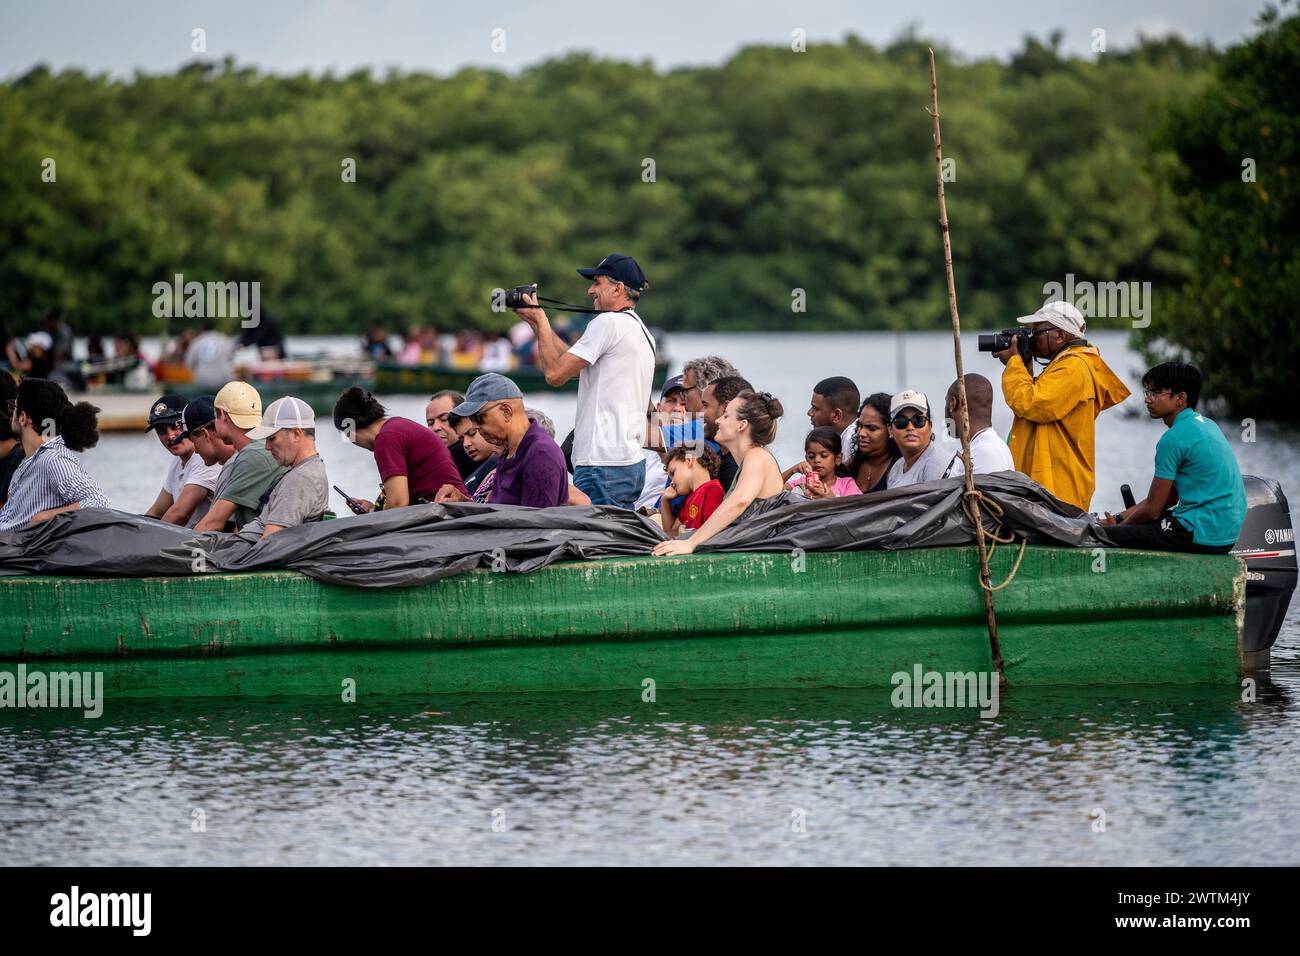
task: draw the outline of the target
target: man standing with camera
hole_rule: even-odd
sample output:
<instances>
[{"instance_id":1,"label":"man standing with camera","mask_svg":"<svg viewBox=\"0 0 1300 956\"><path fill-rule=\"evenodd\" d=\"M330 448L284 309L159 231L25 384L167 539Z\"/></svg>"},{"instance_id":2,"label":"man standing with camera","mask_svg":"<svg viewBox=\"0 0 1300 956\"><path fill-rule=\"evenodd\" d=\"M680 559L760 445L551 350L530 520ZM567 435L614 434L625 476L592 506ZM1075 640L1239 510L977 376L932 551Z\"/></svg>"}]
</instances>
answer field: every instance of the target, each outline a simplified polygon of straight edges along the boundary
<instances>
[{"instance_id":1,"label":"man standing with camera","mask_svg":"<svg viewBox=\"0 0 1300 956\"><path fill-rule=\"evenodd\" d=\"M651 395L655 356L655 342L633 308L647 284L643 271L631 256L611 253L594 268L576 270L591 282L588 292L597 311L579 341L569 348L554 331L544 310L539 307L535 291L521 296L523 305L513 309L536 333L539 364L549 385L558 386L578 376L579 382L573 451L574 485L590 497L592 504L632 509L645 484L645 465L641 447L645 441L646 409Z\"/></svg>"},{"instance_id":2,"label":"man standing with camera","mask_svg":"<svg viewBox=\"0 0 1300 956\"><path fill-rule=\"evenodd\" d=\"M1095 421L1100 412L1124 401L1130 392L1103 361L1098 350L1085 340L1086 324L1078 309L1066 301L1049 302L1032 315L1019 318L1021 327L1008 347L992 354L1006 366L1002 379L1004 398L1015 416L1008 442L1016 469L1044 486L1052 495L1087 512L1095 486ZM1031 364L1035 357L1048 359L1048 365L1035 380Z\"/></svg>"}]
</instances>

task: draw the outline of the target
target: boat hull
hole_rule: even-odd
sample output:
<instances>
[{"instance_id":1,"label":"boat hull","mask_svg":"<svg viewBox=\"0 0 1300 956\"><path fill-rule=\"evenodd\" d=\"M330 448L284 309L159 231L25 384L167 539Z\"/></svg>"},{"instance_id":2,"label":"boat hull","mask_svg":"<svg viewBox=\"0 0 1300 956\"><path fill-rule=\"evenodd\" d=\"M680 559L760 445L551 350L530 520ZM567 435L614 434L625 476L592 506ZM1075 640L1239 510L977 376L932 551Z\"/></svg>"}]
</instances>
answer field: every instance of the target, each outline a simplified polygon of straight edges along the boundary
<instances>
[{"instance_id":1,"label":"boat hull","mask_svg":"<svg viewBox=\"0 0 1300 956\"><path fill-rule=\"evenodd\" d=\"M481 570L412 588L376 590L327 585L291 571L132 579L31 577L0 578L7 615L0 625L0 670L103 671L106 698L341 696L353 680L356 694L625 691L632 695L681 689L857 687L890 689L892 675L921 667L942 672L988 671L992 667L972 547L890 551L721 554L558 563L525 575ZM1238 558L1125 551L1095 551L1031 546L1011 586L996 595L1006 673L1012 685L1236 682L1240 674L1244 567ZM998 549L994 577L1010 570L1013 549Z\"/></svg>"}]
</instances>

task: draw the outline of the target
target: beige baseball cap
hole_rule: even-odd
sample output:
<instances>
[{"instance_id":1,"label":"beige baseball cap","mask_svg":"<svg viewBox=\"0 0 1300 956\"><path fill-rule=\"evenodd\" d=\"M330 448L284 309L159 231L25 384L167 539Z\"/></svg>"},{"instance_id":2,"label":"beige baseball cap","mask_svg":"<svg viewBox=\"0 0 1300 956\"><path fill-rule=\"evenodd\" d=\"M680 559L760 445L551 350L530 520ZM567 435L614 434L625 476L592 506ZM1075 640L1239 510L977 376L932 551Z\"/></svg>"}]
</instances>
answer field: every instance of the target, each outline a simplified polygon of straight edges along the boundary
<instances>
[{"instance_id":1,"label":"beige baseball cap","mask_svg":"<svg viewBox=\"0 0 1300 956\"><path fill-rule=\"evenodd\" d=\"M214 401L214 408L226 411L233 423L241 429L252 429L261 425L263 409L260 395L254 387L242 381L228 382L218 393Z\"/></svg>"},{"instance_id":2,"label":"beige baseball cap","mask_svg":"<svg viewBox=\"0 0 1300 956\"><path fill-rule=\"evenodd\" d=\"M890 414L891 418L904 408L915 408L923 412L928 416L930 412L928 397L923 393L916 390L906 389L892 396L890 407Z\"/></svg>"}]
</instances>

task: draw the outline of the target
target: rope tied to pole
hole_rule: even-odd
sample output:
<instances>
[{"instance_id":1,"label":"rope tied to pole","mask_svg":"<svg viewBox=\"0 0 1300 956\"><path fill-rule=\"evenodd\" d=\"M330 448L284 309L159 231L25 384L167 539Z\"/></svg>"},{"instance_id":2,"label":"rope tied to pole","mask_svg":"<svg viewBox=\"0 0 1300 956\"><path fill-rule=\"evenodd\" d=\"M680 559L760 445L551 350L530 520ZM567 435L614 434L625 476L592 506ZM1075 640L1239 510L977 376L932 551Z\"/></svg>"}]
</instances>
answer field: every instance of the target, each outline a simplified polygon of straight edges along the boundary
<instances>
[{"instance_id":1,"label":"rope tied to pole","mask_svg":"<svg viewBox=\"0 0 1300 956\"><path fill-rule=\"evenodd\" d=\"M996 586L991 586L985 579L984 575L980 575L980 585L988 591L995 592L1007 587L1014 579L1022 561L1027 543L1027 538L1018 538L1012 531L1003 536L999 533L1003 530L1002 516L1005 510L997 501L986 496L977 488L963 490L962 508L973 523L980 522L981 509L992 518L995 530L984 529L985 536L993 541L987 552L987 560L991 562L998 544L1010 544L1019 540L1020 544L1016 559L1011 570L1005 580Z\"/></svg>"},{"instance_id":2,"label":"rope tied to pole","mask_svg":"<svg viewBox=\"0 0 1300 956\"><path fill-rule=\"evenodd\" d=\"M986 535L981 512L982 493L975 487L970 449L970 421L960 340L960 321L957 306L949 224L945 200L940 120L937 91L937 75L933 48L929 52L931 88L931 106L928 111L933 119L933 136L935 148L936 180L940 218L939 223L942 236L957 380L964 482L963 506L974 525L979 556L979 581L984 604L992 661L1001 685L1007 684L992 594L1009 584L1019 566L1019 557L1010 577L995 588L991 583L988 560L990 552L986 547ZM1001 508L994 515L995 522L1000 526ZM994 534L994 547L998 542L998 536Z\"/></svg>"}]
</instances>

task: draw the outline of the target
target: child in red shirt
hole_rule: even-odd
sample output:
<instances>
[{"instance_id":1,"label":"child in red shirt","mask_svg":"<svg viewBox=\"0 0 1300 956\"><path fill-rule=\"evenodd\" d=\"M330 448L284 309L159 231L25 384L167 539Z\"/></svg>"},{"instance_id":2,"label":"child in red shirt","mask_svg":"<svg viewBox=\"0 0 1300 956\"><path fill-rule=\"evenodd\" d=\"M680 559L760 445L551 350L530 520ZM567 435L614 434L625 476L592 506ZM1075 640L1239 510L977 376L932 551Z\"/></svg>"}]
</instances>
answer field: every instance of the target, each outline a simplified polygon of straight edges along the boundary
<instances>
[{"instance_id":1,"label":"child in red shirt","mask_svg":"<svg viewBox=\"0 0 1300 956\"><path fill-rule=\"evenodd\" d=\"M660 511L664 532L672 537L679 529L698 529L711 516L723 499L724 492L717 476L721 463L720 457L704 444L694 449L689 442L673 447L666 460L669 483L663 494ZM670 502L681 495L687 496L677 515L672 514Z\"/></svg>"}]
</instances>

